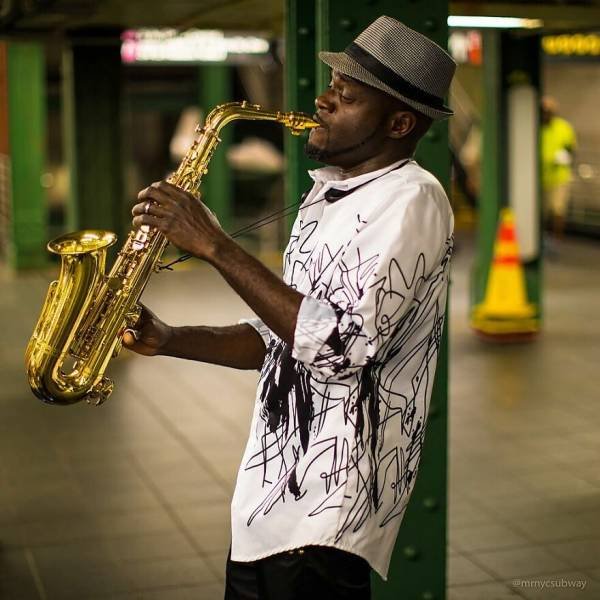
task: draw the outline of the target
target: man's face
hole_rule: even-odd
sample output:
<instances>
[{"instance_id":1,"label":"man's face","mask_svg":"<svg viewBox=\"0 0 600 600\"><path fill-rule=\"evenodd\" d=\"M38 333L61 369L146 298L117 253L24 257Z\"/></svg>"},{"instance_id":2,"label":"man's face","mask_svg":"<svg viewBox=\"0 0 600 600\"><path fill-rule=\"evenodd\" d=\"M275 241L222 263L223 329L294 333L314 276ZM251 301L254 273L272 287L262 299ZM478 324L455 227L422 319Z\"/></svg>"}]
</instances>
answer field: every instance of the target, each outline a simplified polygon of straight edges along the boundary
<instances>
[{"instance_id":1,"label":"man's face","mask_svg":"<svg viewBox=\"0 0 600 600\"><path fill-rule=\"evenodd\" d=\"M552 116L552 114L550 110L548 110L542 103L541 112L541 120L543 124L549 124L551 120Z\"/></svg>"},{"instance_id":2,"label":"man's face","mask_svg":"<svg viewBox=\"0 0 600 600\"><path fill-rule=\"evenodd\" d=\"M543 124L549 124L553 117L556 115L558 107L556 102L552 97L544 96L541 101L541 119Z\"/></svg>"},{"instance_id":3,"label":"man's face","mask_svg":"<svg viewBox=\"0 0 600 600\"><path fill-rule=\"evenodd\" d=\"M350 168L377 154L387 136L388 116L390 112L391 101L386 94L333 70L329 88L315 100L316 109L315 118L323 126L311 130L305 150L308 156L324 163L345 168Z\"/></svg>"}]
</instances>

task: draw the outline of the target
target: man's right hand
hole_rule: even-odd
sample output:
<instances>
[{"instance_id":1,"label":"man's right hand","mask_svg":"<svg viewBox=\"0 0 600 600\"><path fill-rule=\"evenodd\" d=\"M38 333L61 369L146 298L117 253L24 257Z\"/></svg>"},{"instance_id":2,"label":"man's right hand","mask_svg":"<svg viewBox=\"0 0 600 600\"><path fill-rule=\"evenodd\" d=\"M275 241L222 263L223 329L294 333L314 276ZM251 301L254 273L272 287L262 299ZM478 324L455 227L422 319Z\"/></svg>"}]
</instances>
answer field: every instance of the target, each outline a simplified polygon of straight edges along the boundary
<instances>
[{"instance_id":1,"label":"man's right hand","mask_svg":"<svg viewBox=\"0 0 600 600\"><path fill-rule=\"evenodd\" d=\"M260 369L265 359L266 348L263 340L257 331L250 325L246 323L222 327L192 326L184 326L172 327L163 322L151 311L142 305L142 313L135 327L126 330L123 336L123 347L145 356L161 355L209 363L241 369Z\"/></svg>"},{"instance_id":2,"label":"man's right hand","mask_svg":"<svg viewBox=\"0 0 600 600\"><path fill-rule=\"evenodd\" d=\"M162 353L172 336L172 328L161 320L149 309L142 305L142 312L138 321L134 329L130 328L126 330L123 336L123 343L124 347L139 354L147 356L154 356Z\"/></svg>"}]
</instances>

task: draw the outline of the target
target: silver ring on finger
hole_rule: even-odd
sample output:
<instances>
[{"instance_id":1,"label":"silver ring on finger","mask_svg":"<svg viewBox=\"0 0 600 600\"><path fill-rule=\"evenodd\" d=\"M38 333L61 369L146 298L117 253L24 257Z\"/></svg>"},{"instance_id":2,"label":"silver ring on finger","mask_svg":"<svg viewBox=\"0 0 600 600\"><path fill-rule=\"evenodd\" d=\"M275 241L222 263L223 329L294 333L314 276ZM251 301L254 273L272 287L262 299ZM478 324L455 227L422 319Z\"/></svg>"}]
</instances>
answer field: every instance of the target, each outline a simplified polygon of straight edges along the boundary
<instances>
[{"instance_id":1,"label":"silver ring on finger","mask_svg":"<svg viewBox=\"0 0 600 600\"><path fill-rule=\"evenodd\" d=\"M144 212L145 214L149 214L150 207L152 202L148 201L145 203Z\"/></svg>"}]
</instances>

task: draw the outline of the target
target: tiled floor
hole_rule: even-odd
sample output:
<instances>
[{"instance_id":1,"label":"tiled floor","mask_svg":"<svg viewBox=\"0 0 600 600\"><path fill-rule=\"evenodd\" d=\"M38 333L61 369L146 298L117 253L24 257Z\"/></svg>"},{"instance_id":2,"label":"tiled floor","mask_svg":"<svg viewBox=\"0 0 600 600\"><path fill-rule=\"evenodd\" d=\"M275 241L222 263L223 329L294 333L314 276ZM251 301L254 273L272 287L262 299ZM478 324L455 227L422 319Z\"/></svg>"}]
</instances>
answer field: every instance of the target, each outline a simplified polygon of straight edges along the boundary
<instances>
[{"instance_id":1,"label":"tiled floor","mask_svg":"<svg viewBox=\"0 0 600 600\"><path fill-rule=\"evenodd\" d=\"M468 251L458 252L455 263L452 303L449 566L449 599L454 600L491 600L509 598L545 599L600 599L600 403L598 361L600 354L600 317L597 307L600 296L600 244L580 241L566 244L558 260L547 264L544 332L534 344L503 346L486 345L470 334L466 320Z\"/></svg>"},{"instance_id":2,"label":"tiled floor","mask_svg":"<svg viewBox=\"0 0 600 600\"><path fill-rule=\"evenodd\" d=\"M23 351L46 290L47 273L0 278L0 383L0 599L5 600L134 599L155 600L212 600L222 597L224 560L228 544L228 504L249 421L256 375L169 359L123 356L110 367L117 389L107 404L98 408L81 405L60 408L43 405L30 394L23 376ZM491 600L508 598L576 600L600 598L600 408L599 395L600 317L596 308L600 292L600 245L582 241L565 244L560 260L546 267L547 295L544 334L533 344L507 347L485 345L470 333L466 319L469 246L464 242L456 255L451 307L451 446L450 475L449 598L453 600ZM154 277L144 299L162 317L174 323L229 323L248 312L210 269L198 267Z\"/></svg>"}]
</instances>

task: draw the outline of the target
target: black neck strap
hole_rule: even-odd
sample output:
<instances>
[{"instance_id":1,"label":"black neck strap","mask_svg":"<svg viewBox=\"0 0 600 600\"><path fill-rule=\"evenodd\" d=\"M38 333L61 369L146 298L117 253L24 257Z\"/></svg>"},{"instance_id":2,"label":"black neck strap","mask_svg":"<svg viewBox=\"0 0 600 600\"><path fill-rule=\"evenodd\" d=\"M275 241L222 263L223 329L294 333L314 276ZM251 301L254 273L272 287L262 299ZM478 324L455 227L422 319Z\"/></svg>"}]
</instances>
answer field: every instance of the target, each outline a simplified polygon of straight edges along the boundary
<instances>
[{"instance_id":1,"label":"black neck strap","mask_svg":"<svg viewBox=\"0 0 600 600\"><path fill-rule=\"evenodd\" d=\"M434 108L440 109L444 107L444 99L423 90L411 83L385 65L357 44L353 42L345 49L346 53L362 66L386 85L410 99Z\"/></svg>"},{"instance_id":2,"label":"black neck strap","mask_svg":"<svg viewBox=\"0 0 600 600\"><path fill-rule=\"evenodd\" d=\"M347 190L343 190L335 188L331 188L326 191L324 195L325 201L329 203L333 203L351 194L359 189L380 178L394 171L398 170L406 165L410 160L410 158L396 167L368 181L358 185L353 188Z\"/></svg>"}]
</instances>

